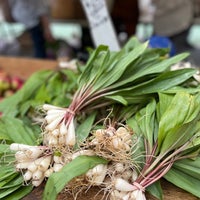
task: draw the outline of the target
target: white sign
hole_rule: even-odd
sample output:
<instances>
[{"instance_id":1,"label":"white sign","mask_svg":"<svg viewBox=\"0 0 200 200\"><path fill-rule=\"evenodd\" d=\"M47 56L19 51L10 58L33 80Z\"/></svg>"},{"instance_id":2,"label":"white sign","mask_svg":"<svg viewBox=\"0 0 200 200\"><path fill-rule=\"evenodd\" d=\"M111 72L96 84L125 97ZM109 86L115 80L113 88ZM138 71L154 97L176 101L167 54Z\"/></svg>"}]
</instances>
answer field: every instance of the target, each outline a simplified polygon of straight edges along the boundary
<instances>
[{"instance_id":1,"label":"white sign","mask_svg":"<svg viewBox=\"0 0 200 200\"><path fill-rule=\"evenodd\" d=\"M101 44L108 45L110 49L111 50L115 51L119 51L120 47L117 39L115 31L107 9L107 4L106 6L105 0L81 0L81 2L85 11L90 27L93 40L96 47Z\"/></svg>"}]
</instances>

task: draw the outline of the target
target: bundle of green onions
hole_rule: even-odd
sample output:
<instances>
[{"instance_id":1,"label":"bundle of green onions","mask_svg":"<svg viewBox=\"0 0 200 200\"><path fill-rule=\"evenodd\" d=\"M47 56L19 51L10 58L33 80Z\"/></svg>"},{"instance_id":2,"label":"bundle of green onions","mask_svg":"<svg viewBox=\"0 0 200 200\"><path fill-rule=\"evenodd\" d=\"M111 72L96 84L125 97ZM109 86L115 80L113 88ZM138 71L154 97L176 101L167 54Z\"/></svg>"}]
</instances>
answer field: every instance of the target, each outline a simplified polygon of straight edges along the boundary
<instances>
[{"instance_id":1,"label":"bundle of green onions","mask_svg":"<svg viewBox=\"0 0 200 200\"><path fill-rule=\"evenodd\" d=\"M75 194L92 186L99 186L108 193L110 199L144 199L146 190L159 199L162 199L162 192L159 181L162 177L200 198L200 192L195 184L200 183L199 157L200 99L198 83L194 78L197 74L197 70L192 68L174 70L170 70L171 67L186 58L188 54L184 53L168 59L166 49L149 49L147 43L142 44L135 38L131 38L120 52L112 52L105 46L100 46L92 51L88 61L81 71L77 81L77 88L70 103L63 107L56 105L44 104L42 108L42 138L39 145L25 144L13 140L9 149L15 153L15 168L23 174L24 181L38 187L47 177L48 178L42 199L54 199L64 189ZM192 183L181 181L191 178Z\"/></svg>"}]
</instances>

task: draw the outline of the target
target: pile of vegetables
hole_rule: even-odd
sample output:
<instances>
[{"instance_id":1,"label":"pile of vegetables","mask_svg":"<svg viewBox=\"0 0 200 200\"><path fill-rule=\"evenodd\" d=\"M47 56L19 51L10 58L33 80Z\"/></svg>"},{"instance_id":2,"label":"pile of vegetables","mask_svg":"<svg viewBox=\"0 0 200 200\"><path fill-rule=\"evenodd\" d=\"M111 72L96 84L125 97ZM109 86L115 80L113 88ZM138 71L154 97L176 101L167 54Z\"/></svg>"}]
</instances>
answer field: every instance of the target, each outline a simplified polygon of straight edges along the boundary
<instances>
[{"instance_id":1,"label":"pile of vegetables","mask_svg":"<svg viewBox=\"0 0 200 200\"><path fill-rule=\"evenodd\" d=\"M81 191L87 191L91 186L96 186L105 191L105 197L112 200L145 199L145 191L162 200L163 196L160 181L161 177L200 198L198 186L200 182L200 138L200 94L198 70L194 68L183 67L174 70L174 65L180 64L189 54L184 53L171 58L168 57L168 49L148 49L148 43L141 43L135 38L131 38L125 46L118 52L111 52L107 46L100 46L96 49L90 51L90 57L85 65L78 65L76 72L68 69L45 70L37 72L30 77L21 89L17 93L0 103L0 110L3 114L0 120L0 164L1 168L0 189L0 198L9 199L13 197L21 198L31 192L33 187L37 187L45 181L45 188L43 194L43 199L55 199L61 191L70 192L76 198Z\"/></svg>"},{"instance_id":2,"label":"pile of vegetables","mask_svg":"<svg viewBox=\"0 0 200 200\"><path fill-rule=\"evenodd\" d=\"M6 72L2 69L0 67L0 100L1 100L6 97L10 96L20 89L22 86L24 81L20 78L18 76L14 76Z\"/></svg>"}]
</instances>

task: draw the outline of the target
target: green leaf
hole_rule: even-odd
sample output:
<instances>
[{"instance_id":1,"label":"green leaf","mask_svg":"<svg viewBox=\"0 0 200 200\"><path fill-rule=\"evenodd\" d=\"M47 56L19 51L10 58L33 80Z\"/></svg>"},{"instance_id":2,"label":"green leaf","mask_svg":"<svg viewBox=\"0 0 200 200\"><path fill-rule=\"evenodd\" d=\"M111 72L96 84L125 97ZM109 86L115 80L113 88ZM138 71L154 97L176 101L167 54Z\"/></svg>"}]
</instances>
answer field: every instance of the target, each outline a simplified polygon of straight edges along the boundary
<instances>
[{"instance_id":1,"label":"green leaf","mask_svg":"<svg viewBox=\"0 0 200 200\"><path fill-rule=\"evenodd\" d=\"M10 165L0 165L1 169L0 174L0 183L2 181L11 175L16 174L16 172L14 166Z\"/></svg>"},{"instance_id":2,"label":"green leaf","mask_svg":"<svg viewBox=\"0 0 200 200\"><path fill-rule=\"evenodd\" d=\"M45 189L43 195L43 200L47 200L52 199L50 200L55 200L57 195L58 195L69 181L76 177L85 173L90 169L94 167L99 164L105 164L108 162L103 159L95 156L79 156L71 162L63 167L60 171L56 173L51 175L48 180L46 184Z\"/></svg>"},{"instance_id":3,"label":"green leaf","mask_svg":"<svg viewBox=\"0 0 200 200\"><path fill-rule=\"evenodd\" d=\"M5 125L0 118L0 141L4 140L7 141L11 140L11 139L7 133L7 131Z\"/></svg>"},{"instance_id":4,"label":"green leaf","mask_svg":"<svg viewBox=\"0 0 200 200\"><path fill-rule=\"evenodd\" d=\"M154 143L155 119L156 102L153 98L150 103L145 107L139 111L138 111L134 117L136 121L134 122L135 121L132 121L133 125L131 125L132 129L133 127L134 133L135 131L137 132L135 133L144 135L144 136L147 140L151 148L152 148ZM137 128L135 127L139 127L139 130ZM129 120L129 125L130 125L130 121ZM135 122L137 123L137 125L136 126ZM138 130L138 133L137 131Z\"/></svg>"},{"instance_id":5,"label":"green leaf","mask_svg":"<svg viewBox=\"0 0 200 200\"><path fill-rule=\"evenodd\" d=\"M12 187L21 185L22 186L24 181L23 176L20 174L15 172L15 176L14 173L11 177L10 175L6 180L0 182L0 189L6 189Z\"/></svg>"},{"instance_id":6,"label":"green leaf","mask_svg":"<svg viewBox=\"0 0 200 200\"><path fill-rule=\"evenodd\" d=\"M25 101L30 98L31 98L34 92L36 92L39 87L50 77L53 72L52 70L43 70L35 73L27 80L22 88L17 92L13 95L8 98L7 98L0 103L0 111L4 114L2 115L11 116L15 116L19 113L17 108L18 108L19 103L23 102L21 101Z\"/></svg>"},{"instance_id":7,"label":"green leaf","mask_svg":"<svg viewBox=\"0 0 200 200\"><path fill-rule=\"evenodd\" d=\"M89 135L92 128L92 126L93 124L97 113L95 112L93 113L86 118L78 127L76 131L76 134L78 143L84 141L88 136Z\"/></svg>"},{"instance_id":8,"label":"green leaf","mask_svg":"<svg viewBox=\"0 0 200 200\"><path fill-rule=\"evenodd\" d=\"M117 95L112 95L114 96L109 96L106 98L114 100L116 102L122 103L121 104L126 106L127 104L128 106L128 102L121 96Z\"/></svg>"},{"instance_id":9,"label":"green leaf","mask_svg":"<svg viewBox=\"0 0 200 200\"><path fill-rule=\"evenodd\" d=\"M36 145L38 137L36 135L34 131L32 131L30 127L26 126L26 125L22 120L12 117L2 117L0 120L0 124L2 124L3 125L6 132L11 141L18 143L20 143L32 145Z\"/></svg>"},{"instance_id":10,"label":"green leaf","mask_svg":"<svg viewBox=\"0 0 200 200\"><path fill-rule=\"evenodd\" d=\"M158 62L156 62L156 64L154 59L153 62L148 63L148 61L145 66L142 62L142 60L141 59L139 63L136 62L135 65L131 66L132 72L128 71L122 80L119 80L114 87L119 87L119 85L124 85L130 82L132 82L142 77L145 77L146 75L157 74L163 72L167 69L173 64L174 64L183 59L187 57L189 55L184 53L168 59Z\"/></svg>"},{"instance_id":11,"label":"green leaf","mask_svg":"<svg viewBox=\"0 0 200 200\"><path fill-rule=\"evenodd\" d=\"M146 190L147 191L152 195L158 199L161 200L163 199L163 192L161 186L160 181L158 181L153 184L147 187Z\"/></svg>"},{"instance_id":12,"label":"green leaf","mask_svg":"<svg viewBox=\"0 0 200 200\"><path fill-rule=\"evenodd\" d=\"M153 79L142 84L132 88L133 94L145 94L150 93L161 92L166 90L170 88L180 84L192 77L195 72L195 70L193 69L182 69L184 70L170 71L161 73L161 74L154 79Z\"/></svg>"},{"instance_id":13,"label":"green leaf","mask_svg":"<svg viewBox=\"0 0 200 200\"><path fill-rule=\"evenodd\" d=\"M96 73L99 69L99 66L93 65L93 63L97 58L101 52L105 52L109 49L107 48L109 47L101 45L94 50L90 56L88 61L87 62L83 72L81 74L78 80L79 85L82 86L86 83L92 81L90 80L94 78L90 75L90 73L93 69L93 72L95 67Z\"/></svg>"},{"instance_id":14,"label":"green leaf","mask_svg":"<svg viewBox=\"0 0 200 200\"><path fill-rule=\"evenodd\" d=\"M159 100L157 104L157 108L156 112L158 120L159 122L161 119L161 117L164 113L170 104L174 96L174 94L159 93Z\"/></svg>"},{"instance_id":15,"label":"green leaf","mask_svg":"<svg viewBox=\"0 0 200 200\"><path fill-rule=\"evenodd\" d=\"M1 159L1 155L6 154L4 153L10 152L10 147L9 149L10 145L6 144L0 144L0 157Z\"/></svg>"},{"instance_id":16,"label":"green leaf","mask_svg":"<svg viewBox=\"0 0 200 200\"><path fill-rule=\"evenodd\" d=\"M197 123L198 118L195 118L199 112L199 101L197 97L195 100L195 97L190 95L187 93L177 93L162 116L159 123L158 144L158 148L160 149L161 153L172 148L174 149L180 146L190 139L196 132L200 127L199 127L199 123ZM176 118L173 117L176 116ZM177 114L180 113L182 114Z\"/></svg>"},{"instance_id":17,"label":"green leaf","mask_svg":"<svg viewBox=\"0 0 200 200\"><path fill-rule=\"evenodd\" d=\"M126 82L128 82L128 79L125 80L125 84L124 81L118 81L122 75L131 64L134 60L135 60L144 52L147 47L147 44L145 43L143 44L141 44L136 47L121 59L113 66L112 71L108 71L108 73L106 74L104 73L99 81L99 84L103 85L100 87L107 87L111 85L112 88L122 86L120 85L125 85ZM129 73L129 77L131 74L131 77L135 75ZM100 89L99 85L98 86Z\"/></svg>"},{"instance_id":18,"label":"green leaf","mask_svg":"<svg viewBox=\"0 0 200 200\"><path fill-rule=\"evenodd\" d=\"M21 187L15 191L8 195L4 197L4 200L12 200L10 199L14 200L18 200L21 199L27 195L32 191L33 187L34 186L23 186Z\"/></svg>"},{"instance_id":19,"label":"green leaf","mask_svg":"<svg viewBox=\"0 0 200 200\"><path fill-rule=\"evenodd\" d=\"M22 186L20 185L12 187L9 188L3 189L0 190L0 199L3 199L17 190Z\"/></svg>"},{"instance_id":20,"label":"green leaf","mask_svg":"<svg viewBox=\"0 0 200 200\"><path fill-rule=\"evenodd\" d=\"M174 163L173 167L178 170L192 177L200 180L200 169L199 171L200 163L200 157L197 157L195 160L191 159L185 159L177 161Z\"/></svg>"},{"instance_id":21,"label":"green leaf","mask_svg":"<svg viewBox=\"0 0 200 200\"><path fill-rule=\"evenodd\" d=\"M181 188L186 191L200 198L200 189L199 191L200 180L182 172L172 167L164 177L165 179L180 188Z\"/></svg>"}]
</instances>

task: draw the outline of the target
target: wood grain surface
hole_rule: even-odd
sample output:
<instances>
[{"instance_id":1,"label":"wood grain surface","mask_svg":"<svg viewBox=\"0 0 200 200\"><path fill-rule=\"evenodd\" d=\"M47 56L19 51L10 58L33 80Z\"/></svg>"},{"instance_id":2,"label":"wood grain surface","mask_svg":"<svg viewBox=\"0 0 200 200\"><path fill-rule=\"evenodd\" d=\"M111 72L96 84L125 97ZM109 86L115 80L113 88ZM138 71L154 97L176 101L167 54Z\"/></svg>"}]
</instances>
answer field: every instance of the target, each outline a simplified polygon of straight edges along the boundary
<instances>
[{"instance_id":1,"label":"wood grain surface","mask_svg":"<svg viewBox=\"0 0 200 200\"><path fill-rule=\"evenodd\" d=\"M19 76L20 78L25 79L26 79L35 72L39 70L48 69L54 69L56 68L58 64L57 61L53 60L36 59L32 58L26 58L14 57L4 56L0 56L0 69L4 69L3 70L11 75Z\"/></svg>"}]
</instances>

